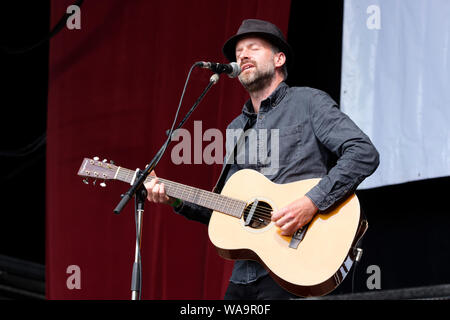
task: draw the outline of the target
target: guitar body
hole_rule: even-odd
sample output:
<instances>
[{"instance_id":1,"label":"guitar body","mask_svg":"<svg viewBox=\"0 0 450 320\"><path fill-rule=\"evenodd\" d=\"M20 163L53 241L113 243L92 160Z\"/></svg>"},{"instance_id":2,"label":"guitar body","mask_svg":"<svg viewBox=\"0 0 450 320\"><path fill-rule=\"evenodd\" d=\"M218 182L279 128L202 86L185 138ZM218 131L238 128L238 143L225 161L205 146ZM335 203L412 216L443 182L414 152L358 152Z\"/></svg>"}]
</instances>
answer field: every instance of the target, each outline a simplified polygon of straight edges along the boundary
<instances>
[{"instance_id":1,"label":"guitar body","mask_svg":"<svg viewBox=\"0 0 450 320\"><path fill-rule=\"evenodd\" d=\"M166 192L169 196L192 202L213 210L208 229L210 239L222 257L228 259L251 259L261 262L277 282L288 291L301 296L319 296L329 293L341 283L351 268L357 256L356 246L367 229L367 223L360 215L359 201L354 194L328 211L318 213L308 225L289 237L282 236L280 230L271 220L271 212L287 205L305 194L318 183L320 179L311 179L285 184L276 184L254 170L244 169L237 172L229 178L220 195L160 178L158 179L166 185ZM117 180L134 184L136 172L110 163L106 163L98 158L90 159L85 157L77 174L85 178L83 182L88 183L88 179ZM154 177L149 175L144 182L150 182ZM104 187L106 183L99 183Z\"/></svg>"},{"instance_id":2,"label":"guitar body","mask_svg":"<svg viewBox=\"0 0 450 320\"><path fill-rule=\"evenodd\" d=\"M360 224L360 210L358 198L353 194L344 201L330 211L317 214L309 225L303 239L296 248L290 248L291 237L282 236L279 228L272 222L268 221L264 224L245 225L246 219L245 215L240 219L213 211L208 230L210 239L222 257L230 260L243 259L255 260L262 263L278 283L288 291L301 296L319 296L329 293L339 285L349 271L355 258L353 246L361 235ZM284 207L308 192L321 179L310 179L284 184L273 183L261 174L253 170L245 169L237 172L229 178L222 191L222 195L248 202L249 206L257 200L263 207L259 207L264 213L269 205L274 210Z\"/></svg>"}]
</instances>

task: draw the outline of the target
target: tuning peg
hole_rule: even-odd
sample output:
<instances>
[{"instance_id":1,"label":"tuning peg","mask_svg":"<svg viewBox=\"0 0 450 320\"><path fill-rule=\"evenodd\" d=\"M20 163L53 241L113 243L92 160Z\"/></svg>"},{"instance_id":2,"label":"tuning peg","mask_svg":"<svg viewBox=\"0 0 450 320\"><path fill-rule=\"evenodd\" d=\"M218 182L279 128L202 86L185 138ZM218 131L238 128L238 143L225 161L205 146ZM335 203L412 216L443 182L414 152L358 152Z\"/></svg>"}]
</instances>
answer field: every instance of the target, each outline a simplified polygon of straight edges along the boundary
<instances>
[{"instance_id":1,"label":"tuning peg","mask_svg":"<svg viewBox=\"0 0 450 320\"><path fill-rule=\"evenodd\" d=\"M110 164L114 164L113 165L116 163L112 160L110 160Z\"/></svg>"},{"instance_id":2,"label":"tuning peg","mask_svg":"<svg viewBox=\"0 0 450 320\"><path fill-rule=\"evenodd\" d=\"M99 161L99 157L95 156L97 157L93 157L93 160L98 161Z\"/></svg>"},{"instance_id":3,"label":"tuning peg","mask_svg":"<svg viewBox=\"0 0 450 320\"><path fill-rule=\"evenodd\" d=\"M89 180L88 179L90 178L86 178L82 180L83 182L84 183L88 185L89 184Z\"/></svg>"},{"instance_id":4,"label":"tuning peg","mask_svg":"<svg viewBox=\"0 0 450 320\"><path fill-rule=\"evenodd\" d=\"M93 182L94 187L96 184L97 179L96 178Z\"/></svg>"},{"instance_id":5,"label":"tuning peg","mask_svg":"<svg viewBox=\"0 0 450 320\"><path fill-rule=\"evenodd\" d=\"M107 159L105 159L101 162L106 163L107 161Z\"/></svg>"},{"instance_id":6,"label":"tuning peg","mask_svg":"<svg viewBox=\"0 0 450 320\"><path fill-rule=\"evenodd\" d=\"M104 180L101 184L100 182L100 186L102 187L106 187L106 184Z\"/></svg>"}]
</instances>

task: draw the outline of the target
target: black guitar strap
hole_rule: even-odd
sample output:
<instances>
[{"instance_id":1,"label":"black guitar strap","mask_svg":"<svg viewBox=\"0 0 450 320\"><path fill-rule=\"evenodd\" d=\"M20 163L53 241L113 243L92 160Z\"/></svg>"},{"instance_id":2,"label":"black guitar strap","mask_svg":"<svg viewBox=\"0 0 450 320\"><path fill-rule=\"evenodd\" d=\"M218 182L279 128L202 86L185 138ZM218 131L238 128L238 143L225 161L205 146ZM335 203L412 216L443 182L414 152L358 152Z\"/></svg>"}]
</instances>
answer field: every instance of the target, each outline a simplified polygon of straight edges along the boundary
<instances>
[{"instance_id":1,"label":"black guitar strap","mask_svg":"<svg viewBox=\"0 0 450 320\"><path fill-rule=\"evenodd\" d=\"M234 163L238 146L242 143L244 143L245 132L250 126L252 122L250 118L247 118L247 120L244 126L243 130L241 134L237 140L232 153L230 153L228 157L224 163L221 173L217 182L212 192L219 193L222 191L227 176L231 166Z\"/></svg>"}]
</instances>

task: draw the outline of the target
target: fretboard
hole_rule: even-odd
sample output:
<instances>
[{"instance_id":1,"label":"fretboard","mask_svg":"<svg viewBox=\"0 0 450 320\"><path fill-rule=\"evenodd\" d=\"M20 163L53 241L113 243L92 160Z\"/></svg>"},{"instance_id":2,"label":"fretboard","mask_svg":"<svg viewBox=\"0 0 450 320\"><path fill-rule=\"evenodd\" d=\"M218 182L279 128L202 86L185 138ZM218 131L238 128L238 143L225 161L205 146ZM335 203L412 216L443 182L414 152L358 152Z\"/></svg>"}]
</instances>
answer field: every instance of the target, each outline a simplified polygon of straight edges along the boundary
<instances>
[{"instance_id":1,"label":"fretboard","mask_svg":"<svg viewBox=\"0 0 450 320\"><path fill-rule=\"evenodd\" d=\"M228 197L212 192L174 182L158 177L159 183L164 183L166 194L171 197L177 198L186 201L226 214L239 218L241 217L246 206L246 202ZM120 167L118 167L115 179L130 183L133 181L135 175L135 171ZM149 182L155 178L149 175L144 182Z\"/></svg>"}]
</instances>

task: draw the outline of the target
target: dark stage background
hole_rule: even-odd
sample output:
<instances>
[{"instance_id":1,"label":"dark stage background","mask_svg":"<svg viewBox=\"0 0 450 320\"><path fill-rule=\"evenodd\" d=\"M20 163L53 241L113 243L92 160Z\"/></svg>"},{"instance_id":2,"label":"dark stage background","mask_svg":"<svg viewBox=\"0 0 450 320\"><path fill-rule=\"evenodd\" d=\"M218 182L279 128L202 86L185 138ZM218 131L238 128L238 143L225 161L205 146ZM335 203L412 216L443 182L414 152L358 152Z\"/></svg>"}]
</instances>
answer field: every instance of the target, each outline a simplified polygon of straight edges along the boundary
<instances>
[{"instance_id":1,"label":"dark stage background","mask_svg":"<svg viewBox=\"0 0 450 320\"><path fill-rule=\"evenodd\" d=\"M321 88L339 102L343 1L315 1L308 4L304 1L229 1L85 1L81 8L81 30L63 29L49 41L25 53L8 53L7 48L25 48L43 39L73 1L4 1L1 10L1 47L0 55L2 116L0 158L1 172L0 275L0 294L5 297L44 297L44 266L47 299L129 299L131 268L134 255L134 220L132 202L119 217L111 212L128 185L111 181L106 189L84 185L76 174L83 157L100 156L129 168L144 167L163 142L163 131L169 129L189 66L197 60L224 61L220 49L225 39L234 34L243 18L254 17L271 20L285 31L296 54L295 65L289 76L288 84ZM364 243L364 254L355 276L355 291L367 291L367 266L378 265L381 271L381 290L450 283L450 239L447 233L450 222L449 211L444 201L450 178L440 178L356 192L370 224ZM214 299L222 297L232 264L219 258L207 237L206 227L173 214L169 208L147 205L143 222L143 299ZM185 126L193 133L193 120L202 120L203 132L209 128L225 129L226 124L239 112L247 96L237 81L222 77ZM204 164L177 166L170 162L170 148L158 167L157 173L166 178L210 190L221 168ZM192 75L183 110L187 110L206 84L210 74L207 70L196 70ZM81 272L81 289L69 290L66 285L68 265L79 265ZM351 292L351 276L334 293Z\"/></svg>"}]
</instances>

